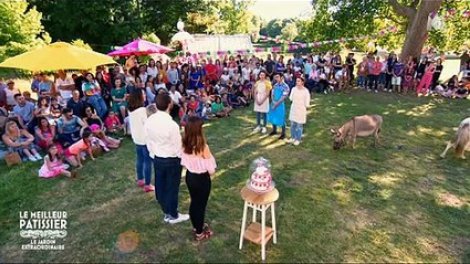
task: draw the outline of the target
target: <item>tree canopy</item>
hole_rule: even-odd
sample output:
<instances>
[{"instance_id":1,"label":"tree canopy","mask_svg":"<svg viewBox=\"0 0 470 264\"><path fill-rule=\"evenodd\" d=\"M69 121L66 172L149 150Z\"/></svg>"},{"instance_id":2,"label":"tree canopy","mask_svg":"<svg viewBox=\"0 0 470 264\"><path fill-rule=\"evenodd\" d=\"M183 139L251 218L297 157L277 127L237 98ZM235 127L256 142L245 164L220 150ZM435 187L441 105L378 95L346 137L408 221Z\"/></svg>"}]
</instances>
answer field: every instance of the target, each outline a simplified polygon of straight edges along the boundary
<instances>
[{"instance_id":1,"label":"tree canopy","mask_svg":"<svg viewBox=\"0 0 470 264\"><path fill-rule=\"evenodd\" d=\"M71 41L78 38L90 44L93 48L103 52L109 51L112 45L122 45L133 39L148 33L155 33L165 44L170 39L172 34L176 31L176 24L179 18L186 19L186 13L198 6L200 0L181 0L177 1L167 0L131 0L127 1L117 0L103 0L99 1L77 0L72 1L54 0L28 0L31 6L36 6L39 11L46 14L42 20L45 28L51 35L53 40Z\"/></svg>"},{"instance_id":2,"label":"tree canopy","mask_svg":"<svg viewBox=\"0 0 470 264\"><path fill-rule=\"evenodd\" d=\"M20 0L16 1L0 1L0 16L2 20L0 24L0 62L7 58L27 51L34 47L50 42L50 38L49 36L41 24L41 13L37 11L34 7L28 9L28 3L24 0Z\"/></svg>"},{"instance_id":3,"label":"tree canopy","mask_svg":"<svg viewBox=\"0 0 470 264\"><path fill-rule=\"evenodd\" d=\"M388 34L378 39L367 39L362 41L345 43L348 48L354 47L363 48L371 41L390 50L396 50L401 47L412 55L416 55L425 43L446 51L457 50L469 39L470 29L469 19L461 19L460 14L465 10L470 9L470 1L447 1L437 0L433 1L415 0L389 0L385 1L365 0L314 0L314 14L310 20L301 22L300 38L306 41L311 41L335 39L353 37L364 35L371 35L376 33L387 26L394 25L398 28L398 34ZM439 15L446 18L444 28L439 30L434 29L428 32L426 31L427 17L432 11L438 11ZM320 49L340 49L339 43L321 46ZM448 10L455 10L455 15L448 17Z\"/></svg>"}]
</instances>

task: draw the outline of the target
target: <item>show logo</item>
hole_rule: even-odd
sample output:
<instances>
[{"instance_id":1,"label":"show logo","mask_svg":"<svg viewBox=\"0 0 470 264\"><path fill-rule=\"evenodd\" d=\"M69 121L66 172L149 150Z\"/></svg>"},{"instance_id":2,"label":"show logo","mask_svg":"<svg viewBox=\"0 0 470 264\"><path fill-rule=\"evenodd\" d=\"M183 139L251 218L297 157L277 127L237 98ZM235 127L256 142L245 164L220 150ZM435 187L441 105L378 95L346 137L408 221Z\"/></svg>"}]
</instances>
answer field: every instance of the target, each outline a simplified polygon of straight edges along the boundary
<instances>
[{"instance_id":1,"label":"show logo","mask_svg":"<svg viewBox=\"0 0 470 264\"><path fill-rule=\"evenodd\" d=\"M22 250L64 250L63 240L67 235L67 211L22 211L20 214L19 226L20 224L20 236L23 238L28 238L29 242L25 244L22 244Z\"/></svg>"}]
</instances>

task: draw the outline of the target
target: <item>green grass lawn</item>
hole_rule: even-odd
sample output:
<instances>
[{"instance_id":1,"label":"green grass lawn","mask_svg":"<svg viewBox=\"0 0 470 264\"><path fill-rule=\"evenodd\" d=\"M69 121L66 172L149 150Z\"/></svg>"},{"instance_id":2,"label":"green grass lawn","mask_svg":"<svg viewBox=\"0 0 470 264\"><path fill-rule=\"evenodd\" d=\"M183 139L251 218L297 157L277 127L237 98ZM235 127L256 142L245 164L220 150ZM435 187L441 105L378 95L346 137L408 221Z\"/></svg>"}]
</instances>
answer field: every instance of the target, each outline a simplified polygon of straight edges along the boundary
<instances>
[{"instance_id":1,"label":"green grass lawn","mask_svg":"<svg viewBox=\"0 0 470 264\"><path fill-rule=\"evenodd\" d=\"M135 186L134 164L135 154L131 140L127 139L119 150L98 158L95 162L88 161L76 180L63 178L46 180L37 178L38 163L28 163L12 168L0 164L0 262L260 262L260 247L246 242L242 251L237 250L243 205L239 193L249 176L249 165L254 158L261 156L269 159L273 165L273 176L281 195L277 203L278 245L267 244L267 262L470 262L470 162L455 159L451 153L445 160L438 157L448 139L453 137L457 126L462 119L470 114L470 101L406 97L390 94L372 94L354 92L350 94L319 95L313 98L304 141L299 147L295 147L265 136L250 134L255 122L252 110L237 110L230 118L208 123L205 131L218 165L208 206L207 217L216 234L209 242L193 243L190 222L171 226L163 223L163 216L152 194L145 194ZM21 245L29 242L19 235L19 211L63 210L68 212L68 230L64 251L21 251ZM353 116L367 113L382 114L384 118L381 147L374 149L373 138L358 139L355 150L348 148L337 151L332 151L332 138L328 130ZM138 245L134 252L124 253L118 250L118 236L127 231L132 231L138 234ZM189 204L188 192L183 180L180 193L180 211L187 212Z\"/></svg>"}]
</instances>

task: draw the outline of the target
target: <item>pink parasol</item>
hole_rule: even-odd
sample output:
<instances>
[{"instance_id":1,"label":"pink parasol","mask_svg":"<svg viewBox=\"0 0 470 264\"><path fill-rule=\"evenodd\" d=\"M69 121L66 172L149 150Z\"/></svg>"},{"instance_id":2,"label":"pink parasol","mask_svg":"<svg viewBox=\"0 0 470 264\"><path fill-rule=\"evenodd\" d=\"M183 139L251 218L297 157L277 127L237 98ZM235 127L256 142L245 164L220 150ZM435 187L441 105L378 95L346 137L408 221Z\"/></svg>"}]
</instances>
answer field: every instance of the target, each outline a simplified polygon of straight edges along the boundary
<instances>
[{"instance_id":1,"label":"pink parasol","mask_svg":"<svg viewBox=\"0 0 470 264\"><path fill-rule=\"evenodd\" d=\"M138 56L143 55L147 55L157 53L163 54L174 50L165 46L154 43L141 39L137 39L127 44L121 48L107 54L110 56L125 56L136 55Z\"/></svg>"}]
</instances>

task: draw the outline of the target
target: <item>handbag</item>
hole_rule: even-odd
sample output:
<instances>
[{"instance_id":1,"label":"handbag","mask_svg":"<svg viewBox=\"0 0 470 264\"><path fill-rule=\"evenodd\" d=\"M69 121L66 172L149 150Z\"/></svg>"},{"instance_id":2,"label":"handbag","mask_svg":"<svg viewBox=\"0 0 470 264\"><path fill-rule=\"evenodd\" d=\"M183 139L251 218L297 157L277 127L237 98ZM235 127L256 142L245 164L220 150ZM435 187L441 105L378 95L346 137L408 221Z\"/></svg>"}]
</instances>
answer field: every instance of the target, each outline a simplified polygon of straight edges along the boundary
<instances>
[{"instance_id":1,"label":"handbag","mask_svg":"<svg viewBox=\"0 0 470 264\"><path fill-rule=\"evenodd\" d=\"M98 145L93 145L92 148L92 152L94 157L96 157L102 154L102 152L103 152L101 147Z\"/></svg>"},{"instance_id":2,"label":"handbag","mask_svg":"<svg viewBox=\"0 0 470 264\"><path fill-rule=\"evenodd\" d=\"M21 164L22 161L20 155L16 152L10 152L5 155L5 160L8 167L10 167L14 165Z\"/></svg>"}]
</instances>

